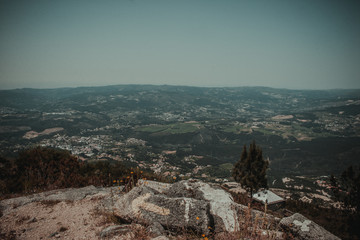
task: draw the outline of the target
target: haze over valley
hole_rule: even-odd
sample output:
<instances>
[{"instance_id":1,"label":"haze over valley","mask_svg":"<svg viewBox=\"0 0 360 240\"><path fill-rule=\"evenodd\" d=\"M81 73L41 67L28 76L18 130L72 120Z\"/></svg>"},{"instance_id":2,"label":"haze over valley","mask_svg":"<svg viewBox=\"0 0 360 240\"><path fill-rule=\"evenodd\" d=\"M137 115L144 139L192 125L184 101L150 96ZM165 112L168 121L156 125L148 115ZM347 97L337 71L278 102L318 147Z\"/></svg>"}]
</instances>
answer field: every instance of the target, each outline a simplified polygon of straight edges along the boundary
<instances>
[{"instance_id":1,"label":"haze over valley","mask_svg":"<svg viewBox=\"0 0 360 240\"><path fill-rule=\"evenodd\" d=\"M270 187L298 190L315 193L326 189L330 174L340 174L347 166L359 163L360 143L360 90L327 90L321 91L279 89L260 87L217 88L141 85L115 85L117 86L50 89L21 89L0 91L0 147L2 156L14 156L17 152L29 147L38 145L66 149L83 161L99 161L121 162L129 166L149 169L164 176L182 178L196 178L220 182L230 180L232 166L239 158L243 144L247 145L253 140L262 147L264 156L270 163L268 178Z\"/></svg>"}]
</instances>

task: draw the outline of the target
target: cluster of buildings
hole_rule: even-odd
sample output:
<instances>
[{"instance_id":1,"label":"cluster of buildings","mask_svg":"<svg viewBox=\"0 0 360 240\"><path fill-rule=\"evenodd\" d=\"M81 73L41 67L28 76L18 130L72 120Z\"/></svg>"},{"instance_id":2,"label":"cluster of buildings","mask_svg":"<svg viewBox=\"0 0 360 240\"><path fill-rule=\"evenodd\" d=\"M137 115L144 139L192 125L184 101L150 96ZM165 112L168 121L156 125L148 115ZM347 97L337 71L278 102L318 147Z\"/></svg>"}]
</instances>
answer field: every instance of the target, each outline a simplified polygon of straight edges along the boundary
<instances>
[{"instance_id":1,"label":"cluster of buildings","mask_svg":"<svg viewBox=\"0 0 360 240\"><path fill-rule=\"evenodd\" d=\"M108 135L75 136L69 136L57 133L52 137L41 140L40 144L41 146L58 148L70 151L74 155L78 156L80 160L85 161L107 161L105 160L122 161L136 163L140 168L149 169L158 174L163 174L170 177L191 177L197 175L199 171L207 167L207 166L196 165L196 159L202 158L202 156L187 156L181 161L187 164L191 164L195 166L191 172L185 173L182 171L181 167L172 165L168 162L168 156L176 154L176 151L163 151L162 153L156 154L150 151L146 154L151 155L150 160L146 161L137 156L139 147L145 149L147 152L146 141L134 138L128 138L123 141L115 141ZM207 175L202 174L203 179L207 177Z\"/></svg>"}]
</instances>

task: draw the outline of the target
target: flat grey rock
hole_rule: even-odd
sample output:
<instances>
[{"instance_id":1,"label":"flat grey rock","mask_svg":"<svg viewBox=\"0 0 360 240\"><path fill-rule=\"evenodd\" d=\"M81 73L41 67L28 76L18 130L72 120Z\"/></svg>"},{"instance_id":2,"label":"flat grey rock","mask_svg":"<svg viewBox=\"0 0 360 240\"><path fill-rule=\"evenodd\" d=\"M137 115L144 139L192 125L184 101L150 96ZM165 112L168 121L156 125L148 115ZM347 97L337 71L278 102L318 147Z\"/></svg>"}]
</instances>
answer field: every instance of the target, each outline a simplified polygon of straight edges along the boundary
<instances>
[{"instance_id":1,"label":"flat grey rock","mask_svg":"<svg viewBox=\"0 0 360 240\"><path fill-rule=\"evenodd\" d=\"M199 200L191 198L181 197L176 197L172 198L162 194L144 185L142 185L132 189L132 190L123 196L115 203L114 210L115 214L126 221L142 223L148 226L153 233L160 236L166 228L172 231L177 231L181 229L190 229L193 231L201 233L209 233L208 225L209 227L211 224L211 216L209 215L210 209L209 203L203 200Z\"/></svg>"},{"instance_id":2,"label":"flat grey rock","mask_svg":"<svg viewBox=\"0 0 360 240\"><path fill-rule=\"evenodd\" d=\"M294 215L287 217L283 218L280 222L281 227L286 231L290 231L296 239L303 240L339 240L341 239L326 230L322 227L298 213L295 213Z\"/></svg>"}]
</instances>

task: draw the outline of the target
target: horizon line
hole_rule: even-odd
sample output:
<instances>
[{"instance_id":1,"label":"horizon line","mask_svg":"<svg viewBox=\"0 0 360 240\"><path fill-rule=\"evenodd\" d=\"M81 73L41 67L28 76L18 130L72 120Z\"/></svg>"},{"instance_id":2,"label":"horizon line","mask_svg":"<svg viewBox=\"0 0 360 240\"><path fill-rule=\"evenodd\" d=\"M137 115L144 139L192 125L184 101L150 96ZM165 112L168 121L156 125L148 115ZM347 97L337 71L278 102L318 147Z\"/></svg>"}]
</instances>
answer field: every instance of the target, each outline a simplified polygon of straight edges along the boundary
<instances>
[{"instance_id":1,"label":"horizon line","mask_svg":"<svg viewBox=\"0 0 360 240\"><path fill-rule=\"evenodd\" d=\"M296 91L348 91L352 90L355 91L360 90L360 88L333 88L325 89L327 88L322 89L306 88L297 88L277 87L273 87L257 85L233 86L209 86L187 85L183 85L161 84L151 84L130 83L126 84L120 84L98 85L87 85L56 87L43 87L45 88L37 87L30 87L8 88L4 89L0 87L0 91L4 91L23 90L27 89L38 90L47 90L66 89L89 88L113 87L118 86L149 86L160 87L164 86L173 87L178 87L201 88L225 89L236 88L263 88L276 89Z\"/></svg>"}]
</instances>

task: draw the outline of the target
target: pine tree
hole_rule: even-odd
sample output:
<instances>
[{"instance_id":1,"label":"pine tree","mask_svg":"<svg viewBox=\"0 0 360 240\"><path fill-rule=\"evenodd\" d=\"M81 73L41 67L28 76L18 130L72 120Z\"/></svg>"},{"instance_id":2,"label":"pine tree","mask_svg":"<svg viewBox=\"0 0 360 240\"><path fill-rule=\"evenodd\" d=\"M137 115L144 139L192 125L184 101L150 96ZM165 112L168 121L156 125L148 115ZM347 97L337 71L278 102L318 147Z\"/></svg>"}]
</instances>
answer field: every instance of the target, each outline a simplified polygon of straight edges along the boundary
<instances>
[{"instance_id":1,"label":"pine tree","mask_svg":"<svg viewBox=\"0 0 360 240\"><path fill-rule=\"evenodd\" d=\"M351 166L349 166L341 175L340 181L342 190L344 194L343 197L343 201L346 207L351 208L355 210L357 214L360 214L360 168Z\"/></svg>"},{"instance_id":2,"label":"pine tree","mask_svg":"<svg viewBox=\"0 0 360 240\"><path fill-rule=\"evenodd\" d=\"M242 152L240 159L234 166L232 172L232 176L234 177L235 181L240 183L250 194L252 196L253 191L256 191L261 188L267 188L267 183L266 172L268 168L269 163L263 159L262 149L256 145L254 140L250 145L248 152L245 144Z\"/></svg>"}]
</instances>

